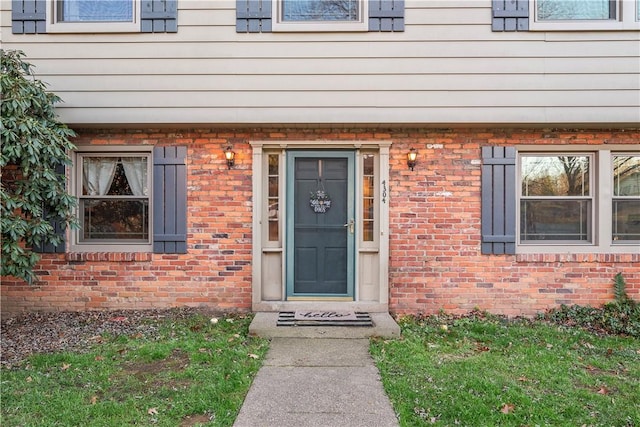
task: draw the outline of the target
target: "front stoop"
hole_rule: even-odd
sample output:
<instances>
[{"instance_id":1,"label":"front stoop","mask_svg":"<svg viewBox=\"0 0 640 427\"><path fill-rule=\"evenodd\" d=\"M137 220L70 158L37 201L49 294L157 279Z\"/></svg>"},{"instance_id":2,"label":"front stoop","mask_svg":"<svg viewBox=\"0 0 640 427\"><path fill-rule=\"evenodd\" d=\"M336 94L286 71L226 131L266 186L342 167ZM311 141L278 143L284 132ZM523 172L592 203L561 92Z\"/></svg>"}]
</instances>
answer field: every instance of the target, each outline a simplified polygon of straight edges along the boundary
<instances>
[{"instance_id":1,"label":"front stoop","mask_svg":"<svg viewBox=\"0 0 640 427\"><path fill-rule=\"evenodd\" d=\"M257 312L249 327L249 334L265 338L368 338L372 337L391 338L400 338L400 328L393 318L387 313L370 313L371 318L373 323L373 327L367 327L353 326L349 327L337 326L277 326L279 312Z\"/></svg>"}]
</instances>

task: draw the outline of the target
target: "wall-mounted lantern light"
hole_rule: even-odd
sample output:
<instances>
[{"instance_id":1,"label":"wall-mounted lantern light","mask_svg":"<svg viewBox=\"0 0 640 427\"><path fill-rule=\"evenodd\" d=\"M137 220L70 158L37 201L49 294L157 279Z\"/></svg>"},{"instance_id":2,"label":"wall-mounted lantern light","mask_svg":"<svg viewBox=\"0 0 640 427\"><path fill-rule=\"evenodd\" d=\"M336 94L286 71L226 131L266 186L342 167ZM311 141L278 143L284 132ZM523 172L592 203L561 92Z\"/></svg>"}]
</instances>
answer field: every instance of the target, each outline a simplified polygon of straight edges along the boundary
<instances>
[{"instance_id":1,"label":"wall-mounted lantern light","mask_svg":"<svg viewBox=\"0 0 640 427\"><path fill-rule=\"evenodd\" d=\"M411 171L413 171L416 164L417 155L417 151L413 148L411 148L409 152L407 154L407 164Z\"/></svg>"},{"instance_id":2,"label":"wall-mounted lantern light","mask_svg":"<svg viewBox=\"0 0 640 427\"><path fill-rule=\"evenodd\" d=\"M233 151L231 146L227 146L225 150L224 149L224 154L228 168L229 169L230 169L234 166L235 160L235 152Z\"/></svg>"}]
</instances>

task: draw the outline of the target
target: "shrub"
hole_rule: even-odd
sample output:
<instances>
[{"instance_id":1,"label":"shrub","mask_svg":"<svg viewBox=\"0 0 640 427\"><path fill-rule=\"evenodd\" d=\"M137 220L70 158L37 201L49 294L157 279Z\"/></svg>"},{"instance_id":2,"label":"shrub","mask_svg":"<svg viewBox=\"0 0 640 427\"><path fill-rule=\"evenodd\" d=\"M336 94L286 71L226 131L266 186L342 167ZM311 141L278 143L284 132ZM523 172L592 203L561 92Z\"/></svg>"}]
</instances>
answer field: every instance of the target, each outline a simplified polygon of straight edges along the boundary
<instances>
[{"instance_id":1,"label":"shrub","mask_svg":"<svg viewBox=\"0 0 640 427\"><path fill-rule=\"evenodd\" d=\"M629 297L626 291L626 284L623 275L619 272L613 280L614 284L614 301L605 304L600 308L576 305L570 306L563 305L559 308L550 310L542 316L544 319L565 325L580 327L601 333L628 335L635 337L640 337L640 304Z\"/></svg>"}]
</instances>

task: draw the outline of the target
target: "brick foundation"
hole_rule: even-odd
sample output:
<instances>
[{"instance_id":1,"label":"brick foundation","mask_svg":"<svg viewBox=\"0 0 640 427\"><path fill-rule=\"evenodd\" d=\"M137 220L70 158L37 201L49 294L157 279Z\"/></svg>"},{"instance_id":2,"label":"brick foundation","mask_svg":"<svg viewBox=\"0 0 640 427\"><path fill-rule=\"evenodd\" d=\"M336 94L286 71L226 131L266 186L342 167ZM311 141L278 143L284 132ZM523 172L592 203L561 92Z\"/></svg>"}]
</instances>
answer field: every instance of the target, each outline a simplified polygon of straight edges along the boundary
<instances>
[{"instance_id":1,"label":"brick foundation","mask_svg":"<svg viewBox=\"0 0 640 427\"><path fill-rule=\"evenodd\" d=\"M562 304L600 304L613 299L612 279L618 271L624 275L629 295L640 300L640 250L631 247L628 254L534 255L480 255L480 147L488 145L540 145L549 144L578 145L628 144L636 149L640 140L640 131L542 130L500 130L478 129L440 130L424 129L384 130L374 129L305 129L117 131L78 130L76 144L188 145L188 255L109 253L45 254L37 268L38 282L31 285L6 277L2 281L2 316L29 310L59 310L132 309L183 306L205 306L217 309L247 311L251 308L252 198L250 140L391 140L390 203L390 311L397 313L465 312L477 308L509 315L528 315ZM236 166L229 171L223 157L223 149L230 143L236 152ZM412 147L420 153L415 171L407 169L405 153Z\"/></svg>"}]
</instances>

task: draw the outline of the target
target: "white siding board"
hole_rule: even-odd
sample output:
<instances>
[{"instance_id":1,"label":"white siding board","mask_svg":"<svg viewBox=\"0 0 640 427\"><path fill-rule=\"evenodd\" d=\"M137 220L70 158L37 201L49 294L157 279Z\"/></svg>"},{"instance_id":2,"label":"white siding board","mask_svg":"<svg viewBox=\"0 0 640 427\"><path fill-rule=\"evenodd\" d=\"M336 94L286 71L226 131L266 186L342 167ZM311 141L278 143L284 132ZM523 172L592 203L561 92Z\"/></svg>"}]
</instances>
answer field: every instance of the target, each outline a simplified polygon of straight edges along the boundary
<instances>
[{"instance_id":1,"label":"white siding board","mask_svg":"<svg viewBox=\"0 0 640 427\"><path fill-rule=\"evenodd\" d=\"M544 44L537 42L512 42L498 43L486 41L458 42L454 41L425 43L421 42L390 42L368 43L344 41L340 43L318 42L243 43L228 42L204 43L127 43L127 49L123 51L121 43L103 43L99 44L73 43L65 43L56 55L56 59L100 59L105 58L144 59L161 58L166 59L225 58L253 58L266 59L275 58L298 59L317 58L325 60L338 60L354 58L367 58L390 61L396 58L533 58L566 58L569 51L572 58L638 57L639 45L637 41L622 41L613 45L603 42L593 42L586 46L572 42ZM45 58L51 55L51 46L44 44L28 46L31 59Z\"/></svg>"},{"instance_id":2,"label":"white siding board","mask_svg":"<svg viewBox=\"0 0 640 427\"><path fill-rule=\"evenodd\" d=\"M65 60L49 59L32 61L37 66L36 71L49 75L150 75L187 75L191 73L212 75L224 74L254 75L257 79L262 74L292 74L309 75L356 74L365 77L371 74L422 74L426 73L481 74L487 73L496 74L543 74L547 73L560 74L611 74L613 70L617 73L639 73L640 64L637 58L627 57L613 57L604 61L591 58L542 58L535 60L527 58L489 58L482 60L471 58L400 58L393 61L384 61L374 58L348 58L337 61L329 61L319 58L308 58L303 61L270 58L266 59L226 58L192 58L188 60L148 59L94 59L90 60L70 59Z\"/></svg>"},{"instance_id":3,"label":"white siding board","mask_svg":"<svg viewBox=\"0 0 640 427\"><path fill-rule=\"evenodd\" d=\"M375 90L383 87L388 91L408 91L412 90L423 91L438 90L461 91L490 90L553 90L557 91L570 90L640 90L640 78L635 74L561 74L557 75L543 74L402 74L368 75L366 79L359 75L334 74L330 80L321 75L262 75L257 78L253 75L178 75L111 75L107 77L100 75L85 75L80 79L75 75L44 75L39 77L52 87L71 88L77 92L99 92L112 90L153 92L158 91L251 91L255 92L282 91L326 91L330 90L353 91Z\"/></svg>"},{"instance_id":4,"label":"white siding board","mask_svg":"<svg viewBox=\"0 0 640 427\"><path fill-rule=\"evenodd\" d=\"M254 108L227 108L214 108L83 108L60 111L61 120L71 124L95 123L95 117L101 117L104 124L156 124L160 125L205 123L212 124L299 124L303 125L320 124L365 124L373 126L385 126L389 124L413 124L436 127L444 125L467 124L489 125L496 124L526 124L537 125L546 123L577 124L591 123L608 126L637 124L640 119L637 109L618 107L581 107L537 108L533 107L515 108L403 108L391 109L369 108L347 108L333 107L325 109L277 108L258 109ZM464 122L456 119L465 116Z\"/></svg>"},{"instance_id":5,"label":"white siding board","mask_svg":"<svg viewBox=\"0 0 640 427\"><path fill-rule=\"evenodd\" d=\"M570 107L576 105L585 106L619 106L640 107L640 100L636 91L484 91L467 92L463 91L384 91L370 90L361 92L339 91L284 91L255 93L238 91L146 92L110 92L101 94L89 92L57 92L66 102L61 108L82 106L87 104L89 98L91 107L127 107L168 106L177 108L192 107L223 107L269 108L296 107L312 109L317 108L330 108L337 105L341 107L383 107L387 108L428 107L528 107Z\"/></svg>"}]
</instances>

